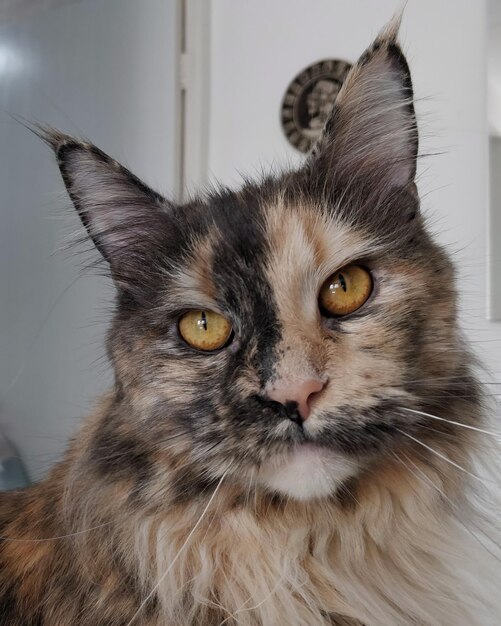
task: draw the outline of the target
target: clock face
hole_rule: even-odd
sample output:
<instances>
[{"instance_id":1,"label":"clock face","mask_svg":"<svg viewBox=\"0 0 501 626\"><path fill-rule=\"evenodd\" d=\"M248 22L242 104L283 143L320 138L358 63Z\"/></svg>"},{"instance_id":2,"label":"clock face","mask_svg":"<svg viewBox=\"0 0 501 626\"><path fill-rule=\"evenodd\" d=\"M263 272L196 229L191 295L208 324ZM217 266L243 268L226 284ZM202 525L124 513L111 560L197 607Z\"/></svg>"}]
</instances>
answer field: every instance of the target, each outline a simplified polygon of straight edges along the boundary
<instances>
[{"instance_id":1,"label":"clock face","mask_svg":"<svg viewBox=\"0 0 501 626\"><path fill-rule=\"evenodd\" d=\"M296 76L289 86L282 102L281 113L281 121L284 132L291 145L301 152L307 153L320 135L324 125L333 107L334 101L352 65L342 60L326 59L309 66Z\"/></svg>"}]
</instances>

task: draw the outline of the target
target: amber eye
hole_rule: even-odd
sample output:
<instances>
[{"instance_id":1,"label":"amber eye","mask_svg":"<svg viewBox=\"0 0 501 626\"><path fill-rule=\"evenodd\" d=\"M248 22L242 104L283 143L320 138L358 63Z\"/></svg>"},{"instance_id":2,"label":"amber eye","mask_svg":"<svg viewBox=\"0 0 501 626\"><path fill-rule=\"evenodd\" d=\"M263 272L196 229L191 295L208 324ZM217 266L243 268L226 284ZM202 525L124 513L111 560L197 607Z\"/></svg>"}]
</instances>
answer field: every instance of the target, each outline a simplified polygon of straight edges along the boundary
<instances>
[{"instance_id":1,"label":"amber eye","mask_svg":"<svg viewBox=\"0 0 501 626\"><path fill-rule=\"evenodd\" d=\"M232 332L232 328L230 322L222 316L210 310L194 310L186 313L180 318L178 326L182 338L191 346L200 350L207 351L214 351L224 346L228 341Z\"/></svg>"},{"instance_id":2,"label":"amber eye","mask_svg":"<svg viewBox=\"0 0 501 626\"><path fill-rule=\"evenodd\" d=\"M367 300L371 293L373 287L373 283L371 275L367 270L360 266L354 265L347 265L336 272L324 283L320 291L319 300L322 309L334 316L342 316L353 312L360 308Z\"/></svg>"}]
</instances>

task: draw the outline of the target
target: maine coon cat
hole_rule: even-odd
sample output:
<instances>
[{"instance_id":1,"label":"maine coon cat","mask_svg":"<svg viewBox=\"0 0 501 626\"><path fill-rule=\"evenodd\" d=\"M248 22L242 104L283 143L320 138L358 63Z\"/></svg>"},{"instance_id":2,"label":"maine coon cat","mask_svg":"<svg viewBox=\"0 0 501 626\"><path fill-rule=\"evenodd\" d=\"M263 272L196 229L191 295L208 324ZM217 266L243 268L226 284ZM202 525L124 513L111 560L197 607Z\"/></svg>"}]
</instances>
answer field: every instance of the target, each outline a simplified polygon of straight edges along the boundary
<instances>
[{"instance_id":1,"label":"maine coon cat","mask_svg":"<svg viewBox=\"0 0 501 626\"><path fill-rule=\"evenodd\" d=\"M217 626L326 626L479 625L480 593L501 569L481 532L482 517L475 512L483 487L475 465L487 439L481 388L474 375L474 362L457 326L454 270L446 253L432 240L421 215L415 181L418 140L409 67L397 41L398 24L395 20L360 58L347 77L322 136L303 167L232 190L223 189L180 206L168 202L95 146L54 131L37 130L55 153L67 190L91 239L108 264L117 289L116 309L107 344L116 384L72 442L65 457L45 481L27 490L0 494L0 624L12 626Z\"/></svg>"}]
</instances>

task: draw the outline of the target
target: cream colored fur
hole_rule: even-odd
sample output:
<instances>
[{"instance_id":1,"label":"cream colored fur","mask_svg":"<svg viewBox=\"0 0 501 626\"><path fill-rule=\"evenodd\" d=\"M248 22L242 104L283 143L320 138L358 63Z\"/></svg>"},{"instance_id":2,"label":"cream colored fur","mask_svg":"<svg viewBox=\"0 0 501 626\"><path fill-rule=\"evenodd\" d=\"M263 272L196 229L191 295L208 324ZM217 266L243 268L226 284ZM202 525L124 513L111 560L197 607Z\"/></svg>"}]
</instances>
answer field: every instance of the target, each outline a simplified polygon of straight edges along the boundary
<instances>
[{"instance_id":1,"label":"cream colored fur","mask_svg":"<svg viewBox=\"0 0 501 626\"><path fill-rule=\"evenodd\" d=\"M272 625L306 626L336 624L327 613L346 616L369 626L401 626L409 624L424 626L486 626L494 622L482 621L481 610L489 611L487 596L493 600L499 561L486 549L485 537L480 531L479 520L470 519L469 506L465 500L441 496L450 469L445 462L433 469L406 458L407 471L396 461L379 470L362 493L363 505L344 508L333 501L320 500L303 504L290 501L279 514L257 497L244 508L227 509L224 482L218 497L187 545L181 549L189 529L195 525L201 510L197 507L140 525L136 530L136 551L141 567L146 592L156 586L167 626L203 623L205 611L224 606L225 623L245 626Z\"/></svg>"}]
</instances>

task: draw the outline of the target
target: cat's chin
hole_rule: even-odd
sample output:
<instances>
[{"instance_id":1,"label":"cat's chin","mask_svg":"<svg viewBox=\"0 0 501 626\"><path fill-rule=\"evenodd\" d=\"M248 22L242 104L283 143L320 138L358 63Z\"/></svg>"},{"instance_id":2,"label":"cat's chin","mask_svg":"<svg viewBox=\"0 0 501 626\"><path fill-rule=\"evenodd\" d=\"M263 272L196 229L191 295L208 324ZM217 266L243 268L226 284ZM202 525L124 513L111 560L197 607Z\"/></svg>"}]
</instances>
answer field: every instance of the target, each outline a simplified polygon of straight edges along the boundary
<instances>
[{"instance_id":1,"label":"cat's chin","mask_svg":"<svg viewBox=\"0 0 501 626\"><path fill-rule=\"evenodd\" d=\"M267 489L300 501L306 501L326 497L333 494L344 481L358 473L359 465L355 460L345 458L337 452L312 443L305 443L284 454L278 455L271 458L262 465L257 478L259 483Z\"/></svg>"}]
</instances>

